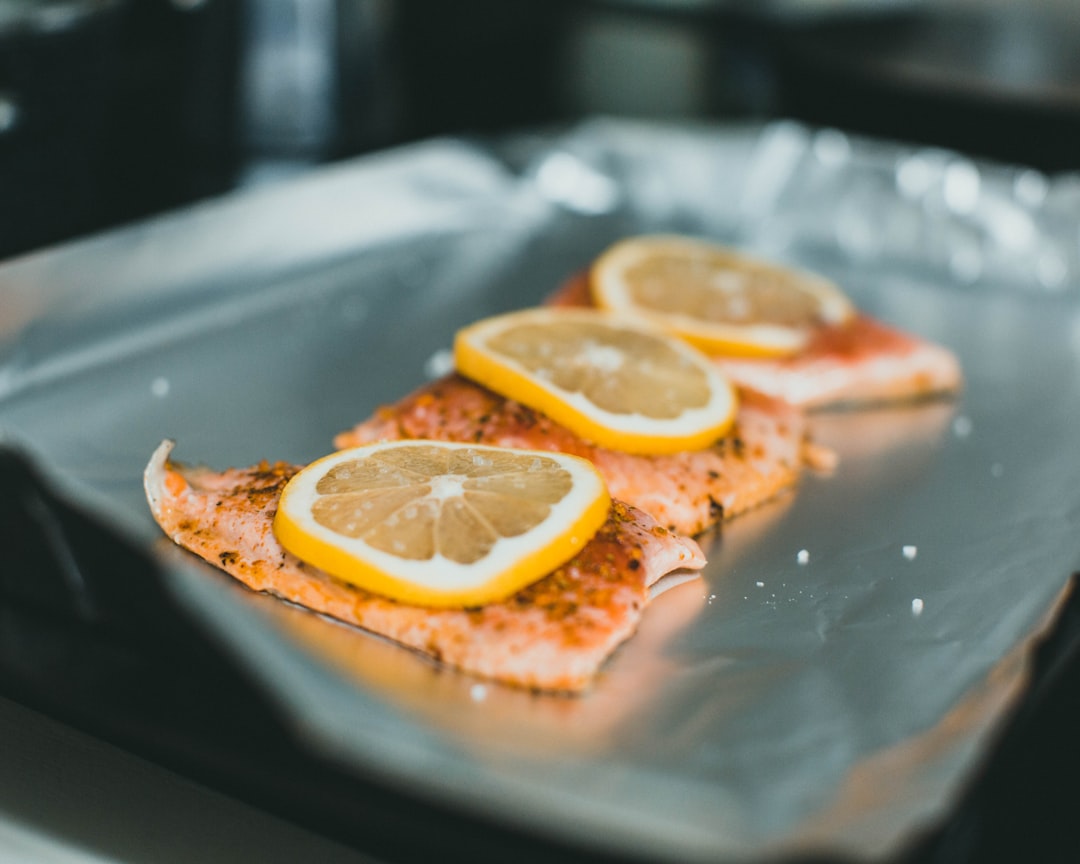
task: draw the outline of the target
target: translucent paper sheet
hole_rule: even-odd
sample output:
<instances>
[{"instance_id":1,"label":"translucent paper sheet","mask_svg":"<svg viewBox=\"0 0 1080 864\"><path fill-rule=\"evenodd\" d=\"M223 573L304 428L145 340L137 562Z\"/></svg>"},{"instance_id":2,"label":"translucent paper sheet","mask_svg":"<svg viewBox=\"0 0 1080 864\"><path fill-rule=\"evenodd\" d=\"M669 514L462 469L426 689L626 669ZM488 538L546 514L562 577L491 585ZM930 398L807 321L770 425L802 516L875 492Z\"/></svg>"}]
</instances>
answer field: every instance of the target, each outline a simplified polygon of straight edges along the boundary
<instances>
[{"instance_id":1,"label":"translucent paper sheet","mask_svg":"<svg viewBox=\"0 0 1080 864\"><path fill-rule=\"evenodd\" d=\"M214 630L283 705L312 749L366 776L591 849L680 861L759 858L821 850L871 857L894 852L921 829L946 814L1024 683L1031 645L1063 597L1069 574L1080 567L1080 461L1075 457L1080 404L1077 182L964 158L793 126L674 128L599 121L563 133L515 136L492 144L434 141L334 167L0 267L0 431L35 457L55 482L161 556L170 585L193 615ZM307 461L330 451L332 436L441 371L454 329L483 315L535 303L615 239L642 230L701 234L830 274L870 314L953 348L964 366L967 387L959 400L814 416L814 436L841 456L834 474L807 476L797 491L701 539L711 562L703 575L658 597L638 634L615 655L591 694L575 699L529 694L449 672L383 641L243 590L162 540L142 499L140 471L162 437L177 439L176 459L224 467L271 459Z\"/></svg>"}]
</instances>

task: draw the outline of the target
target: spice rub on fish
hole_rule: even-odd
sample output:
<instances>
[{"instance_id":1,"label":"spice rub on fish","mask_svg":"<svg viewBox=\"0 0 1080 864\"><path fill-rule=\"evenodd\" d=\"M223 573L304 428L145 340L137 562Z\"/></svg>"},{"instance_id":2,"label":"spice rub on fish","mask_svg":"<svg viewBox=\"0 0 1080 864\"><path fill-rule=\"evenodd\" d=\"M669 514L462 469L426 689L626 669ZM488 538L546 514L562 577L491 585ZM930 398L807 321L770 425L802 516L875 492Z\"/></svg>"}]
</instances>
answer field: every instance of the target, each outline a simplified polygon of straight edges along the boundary
<instances>
[{"instance_id":1,"label":"spice rub on fish","mask_svg":"<svg viewBox=\"0 0 1080 864\"><path fill-rule=\"evenodd\" d=\"M804 409L811 409L912 400L957 393L962 387L962 372L956 356L946 348L890 326L863 313L857 313L854 319L839 325L822 325L814 333L808 346L793 356L776 358L760 357L716 356L712 359L737 387L749 389ZM575 275L548 298L547 304L554 306L592 306L588 272Z\"/></svg>"},{"instance_id":2,"label":"spice rub on fish","mask_svg":"<svg viewBox=\"0 0 1080 864\"><path fill-rule=\"evenodd\" d=\"M173 444L167 440L157 448L144 473L145 491L155 520L172 540L250 587L383 636L448 666L500 682L540 690L579 692L587 688L608 657L634 632L659 580L672 572L699 570L706 561L696 542L667 531L640 510L615 502L607 520L590 542L568 563L501 602L465 609L423 607L392 600L335 579L283 550L271 529L281 490L300 466L264 462L252 467L217 472L205 467L187 467L169 460Z\"/></svg>"},{"instance_id":3,"label":"spice rub on fish","mask_svg":"<svg viewBox=\"0 0 1080 864\"><path fill-rule=\"evenodd\" d=\"M853 321L842 327L823 327L815 333L806 349L794 357L776 359L727 357L713 359L736 385L758 391L806 409L875 404L943 396L959 391L962 377L956 356L943 347L914 337L863 314L858 314Z\"/></svg>"},{"instance_id":4,"label":"spice rub on fish","mask_svg":"<svg viewBox=\"0 0 1080 864\"><path fill-rule=\"evenodd\" d=\"M666 528L691 536L767 501L795 485L805 463L815 452L807 440L805 421L801 413L784 404L752 393L742 397L733 429L709 448L666 455L637 455L596 446L538 412L499 395L455 373L425 385L396 403L379 408L373 417L336 436L333 443L340 449L384 440L427 439L563 452L589 459L603 475L612 497L644 510Z\"/></svg>"}]
</instances>

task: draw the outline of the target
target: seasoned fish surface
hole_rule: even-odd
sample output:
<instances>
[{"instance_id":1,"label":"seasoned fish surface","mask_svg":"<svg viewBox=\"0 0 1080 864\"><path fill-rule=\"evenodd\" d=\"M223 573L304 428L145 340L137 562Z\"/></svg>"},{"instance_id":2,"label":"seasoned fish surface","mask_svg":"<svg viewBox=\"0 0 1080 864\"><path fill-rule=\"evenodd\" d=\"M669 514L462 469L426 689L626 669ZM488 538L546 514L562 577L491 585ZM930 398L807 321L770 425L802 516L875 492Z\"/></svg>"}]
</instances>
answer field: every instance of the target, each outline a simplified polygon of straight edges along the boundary
<instances>
[{"instance_id":1,"label":"seasoned fish surface","mask_svg":"<svg viewBox=\"0 0 1080 864\"><path fill-rule=\"evenodd\" d=\"M300 466L264 462L254 467L217 472L204 467L187 467L170 461L172 442L162 442L145 470L144 485L153 515L169 538L257 591L265 592L388 638L444 664L488 679L539 690L578 692L587 688L611 653L635 631L656 582L669 573L701 569L706 560L695 541L675 535L635 508L616 502L605 525L573 560L502 602L466 609L435 609L401 603L341 582L285 552L271 529L280 490Z\"/></svg>"},{"instance_id":2,"label":"seasoned fish surface","mask_svg":"<svg viewBox=\"0 0 1080 864\"><path fill-rule=\"evenodd\" d=\"M960 366L954 355L945 348L911 336L861 313L846 326L823 328L816 333L807 349L795 357L774 359L716 358L716 362L734 383L808 409L855 404L871 404L918 399L954 393L961 388Z\"/></svg>"},{"instance_id":3,"label":"seasoned fish surface","mask_svg":"<svg viewBox=\"0 0 1080 864\"><path fill-rule=\"evenodd\" d=\"M715 357L714 361L737 387L746 388L804 409L902 401L956 393L962 386L961 367L955 355L945 348L889 326L865 314L859 314L845 325L820 327L805 350L792 357L776 358ZM587 274L580 274L567 282L547 299L550 306L592 306Z\"/></svg>"},{"instance_id":4,"label":"seasoned fish surface","mask_svg":"<svg viewBox=\"0 0 1080 864\"><path fill-rule=\"evenodd\" d=\"M750 394L742 398L734 428L710 448L667 455L636 455L596 446L536 411L498 395L454 373L425 386L396 403L379 409L372 418L335 437L335 447L342 448L384 440L429 439L565 452L591 460L604 477L612 497L646 511L663 526L686 535L698 534L724 518L731 518L778 495L796 483L807 453L805 423L801 413L777 401Z\"/></svg>"}]
</instances>

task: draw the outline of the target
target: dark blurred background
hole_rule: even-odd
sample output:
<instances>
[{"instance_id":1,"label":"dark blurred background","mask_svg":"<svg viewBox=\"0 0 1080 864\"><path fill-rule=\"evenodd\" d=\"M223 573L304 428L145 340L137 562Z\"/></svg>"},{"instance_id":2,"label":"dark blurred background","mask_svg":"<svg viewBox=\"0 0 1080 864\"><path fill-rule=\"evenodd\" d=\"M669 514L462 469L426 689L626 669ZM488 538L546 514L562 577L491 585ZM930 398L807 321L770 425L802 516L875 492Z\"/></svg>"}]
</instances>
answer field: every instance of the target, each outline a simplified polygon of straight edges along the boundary
<instances>
[{"instance_id":1,"label":"dark blurred background","mask_svg":"<svg viewBox=\"0 0 1080 864\"><path fill-rule=\"evenodd\" d=\"M905 141L956 148L977 156L1059 171L1080 168L1080 2L1074 0L536 0L0 0L0 259L338 159L438 134L481 134L566 123L598 114L676 121L787 118Z\"/></svg>"}]
</instances>

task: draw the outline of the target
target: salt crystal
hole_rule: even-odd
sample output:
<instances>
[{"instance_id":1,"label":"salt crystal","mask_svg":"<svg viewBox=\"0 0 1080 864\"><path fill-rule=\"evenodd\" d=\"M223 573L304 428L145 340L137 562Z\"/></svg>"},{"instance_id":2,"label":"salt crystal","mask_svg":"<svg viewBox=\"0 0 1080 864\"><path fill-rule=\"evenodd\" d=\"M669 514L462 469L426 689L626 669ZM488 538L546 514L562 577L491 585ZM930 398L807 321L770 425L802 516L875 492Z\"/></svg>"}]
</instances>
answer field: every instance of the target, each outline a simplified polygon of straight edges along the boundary
<instances>
[{"instance_id":1,"label":"salt crystal","mask_svg":"<svg viewBox=\"0 0 1080 864\"><path fill-rule=\"evenodd\" d=\"M914 545L904 545L902 548L903 557L908 560L914 560L917 555L917 547Z\"/></svg>"},{"instance_id":2,"label":"salt crystal","mask_svg":"<svg viewBox=\"0 0 1080 864\"><path fill-rule=\"evenodd\" d=\"M920 598L913 598L911 606L913 616L918 616L922 613L924 606L924 601Z\"/></svg>"},{"instance_id":3,"label":"salt crystal","mask_svg":"<svg viewBox=\"0 0 1080 864\"><path fill-rule=\"evenodd\" d=\"M801 565L806 565L809 561L809 552L805 549L801 549L797 554L797 562Z\"/></svg>"},{"instance_id":4,"label":"salt crystal","mask_svg":"<svg viewBox=\"0 0 1080 864\"><path fill-rule=\"evenodd\" d=\"M168 395L170 388L170 383L168 379L164 377L156 377L151 384L151 391L152 395L158 398L163 398Z\"/></svg>"},{"instance_id":5,"label":"salt crystal","mask_svg":"<svg viewBox=\"0 0 1080 864\"><path fill-rule=\"evenodd\" d=\"M764 582L762 581L758 581L755 583L757 587L764 587Z\"/></svg>"},{"instance_id":6,"label":"salt crystal","mask_svg":"<svg viewBox=\"0 0 1080 864\"><path fill-rule=\"evenodd\" d=\"M440 378L454 370L454 361L453 354L450 350L442 349L432 354L426 361L423 368L424 374L430 379L435 379Z\"/></svg>"}]
</instances>

